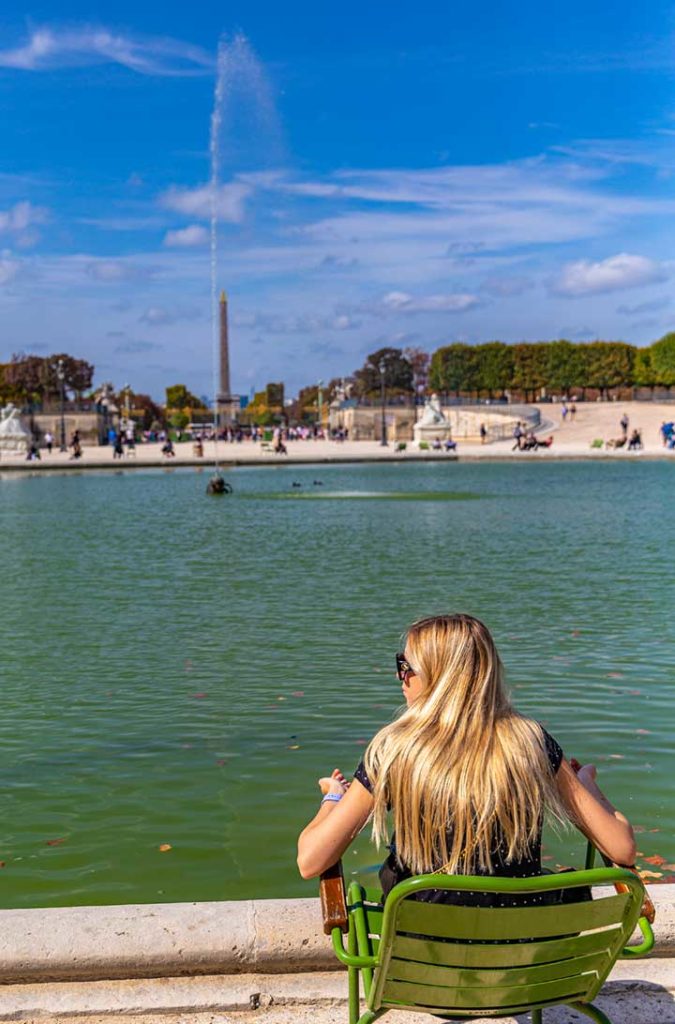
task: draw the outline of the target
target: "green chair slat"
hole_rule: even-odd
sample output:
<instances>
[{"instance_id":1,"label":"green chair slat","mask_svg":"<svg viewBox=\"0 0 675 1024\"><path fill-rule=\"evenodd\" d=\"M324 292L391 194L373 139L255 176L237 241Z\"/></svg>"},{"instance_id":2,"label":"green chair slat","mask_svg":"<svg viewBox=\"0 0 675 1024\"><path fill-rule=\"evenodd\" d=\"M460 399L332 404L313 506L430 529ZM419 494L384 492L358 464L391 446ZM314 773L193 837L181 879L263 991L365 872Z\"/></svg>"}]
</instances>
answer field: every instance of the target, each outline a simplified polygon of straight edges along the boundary
<instances>
[{"instance_id":1,"label":"green chair slat","mask_svg":"<svg viewBox=\"0 0 675 1024\"><path fill-rule=\"evenodd\" d=\"M410 1009L439 1008L441 1013L461 1012L466 1009L502 1010L505 1016L512 1011L512 1007L529 1006L545 1002L579 1000L593 997L588 994L598 985L595 974L561 979L523 986L451 988L407 982L387 981L381 999L382 1005L401 1004Z\"/></svg>"},{"instance_id":2,"label":"green chair slat","mask_svg":"<svg viewBox=\"0 0 675 1024\"><path fill-rule=\"evenodd\" d=\"M376 905L381 910L383 906L383 895L381 889L373 887L362 887L363 898L365 902Z\"/></svg>"},{"instance_id":3,"label":"green chair slat","mask_svg":"<svg viewBox=\"0 0 675 1024\"><path fill-rule=\"evenodd\" d=\"M397 935L392 945L392 957L433 965L457 966L494 968L551 963L568 958L596 952L610 952L621 942L622 932L618 925L613 928L578 936L525 943L483 944L467 944L455 942L437 942L432 939L417 939Z\"/></svg>"},{"instance_id":4,"label":"green chair slat","mask_svg":"<svg viewBox=\"0 0 675 1024\"><path fill-rule=\"evenodd\" d=\"M564 936L610 925L622 919L631 902L628 894L621 894L588 902L554 906L515 908L473 907L456 907L404 899L397 908L396 931L436 937L448 937L473 941Z\"/></svg>"},{"instance_id":5,"label":"green chair slat","mask_svg":"<svg viewBox=\"0 0 675 1024\"><path fill-rule=\"evenodd\" d=\"M365 912L368 930L369 934L379 936L382 930L383 912L378 909L374 909L366 904L364 908Z\"/></svg>"},{"instance_id":6,"label":"green chair slat","mask_svg":"<svg viewBox=\"0 0 675 1024\"><path fill-rule=\"evenodd\" d=\"M425 965L405 960L391 959L387 969L388 978L395 981L419 982L423 979L425 985L453 988L488 987L494 988L532 985L555 980L593 974L596 980L603 974L609 963L609 955L606 951L601 953L596 952L552 963L495 969L479 968L461 968Z\"/></svg>"}]
</instances>

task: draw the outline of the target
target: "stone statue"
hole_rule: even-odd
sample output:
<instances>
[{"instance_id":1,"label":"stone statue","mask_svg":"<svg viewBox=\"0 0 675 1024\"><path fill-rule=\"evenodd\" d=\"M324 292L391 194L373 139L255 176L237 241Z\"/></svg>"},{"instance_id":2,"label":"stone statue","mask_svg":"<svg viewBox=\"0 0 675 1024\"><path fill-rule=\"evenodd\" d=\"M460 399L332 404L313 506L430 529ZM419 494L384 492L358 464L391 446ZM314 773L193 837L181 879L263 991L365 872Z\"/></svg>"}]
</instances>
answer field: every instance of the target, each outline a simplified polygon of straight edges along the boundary
<instances>
[{"instance_id":1,"label":"stone statue","mask_svg":"<svg viewBox=\"0 0 675 1024\"><path fill-rule=\"evenodd\" d=\"M420 426L447 425L447 421L442 411L439 398L437 394L433 393L430 398L425 399L424 411L419 421Z\"/></svg>"},{"instance_id":2,"label":"stone statue","mask_svg":"<svg viewBox=\"0 0 675 1024\"><path fill-rule=\"evenodd\" d=\"M438 395L434 393L431 397L426 399L423 413L420 419L413 427L414 440L418 444L422 441L427 442L451 440L452 431L450 422L443 413Z\"/></svg>"},{"instance_id":3,"label":"stone statue","mask_svg":"<svg viewBox=\"0 0 675 1024\"><path fill-rule=\"evenodd\" d=\"M31 441L31 433L21 424L19 408L10 403L0 410L0 452L11 454L26 454Z\"/></svg>"}]
</instances>

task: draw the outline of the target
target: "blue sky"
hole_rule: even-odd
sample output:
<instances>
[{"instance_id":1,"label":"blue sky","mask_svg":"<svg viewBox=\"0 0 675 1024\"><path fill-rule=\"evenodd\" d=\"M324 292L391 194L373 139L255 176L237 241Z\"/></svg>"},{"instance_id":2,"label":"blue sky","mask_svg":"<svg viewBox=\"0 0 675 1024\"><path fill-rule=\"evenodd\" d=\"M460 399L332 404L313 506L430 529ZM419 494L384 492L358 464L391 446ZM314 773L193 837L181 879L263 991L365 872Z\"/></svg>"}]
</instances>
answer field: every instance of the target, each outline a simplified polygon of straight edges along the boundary
<instances>
[{"instance_id":1,"label":"blue sky","mask_svg":"<svg viewBox=\"0 0 675 1024\"><path fill-rule=\"evenodd\" d=\"M218 37L245 33L256 59L237 51L224 113L219 211L219 282L230 295L233 386L242 393L282 378L290 389L354 370L368 352L384 344L429 348L453 341L619 338L644 345L673 327L671 240L675 229L675 29L672 4L645 4L584 2L463 5L380 3L236 2L211 13L169 2L160 13L146 5L69 3L66 22L62 7L45 0L37 8L5 10L0 27L0 361L17 351L69 351L96 363L97 377L162 396L165 385L181 381L200 394L212 391L209 312L208 141Z\"/></svg>"}]
</instances>

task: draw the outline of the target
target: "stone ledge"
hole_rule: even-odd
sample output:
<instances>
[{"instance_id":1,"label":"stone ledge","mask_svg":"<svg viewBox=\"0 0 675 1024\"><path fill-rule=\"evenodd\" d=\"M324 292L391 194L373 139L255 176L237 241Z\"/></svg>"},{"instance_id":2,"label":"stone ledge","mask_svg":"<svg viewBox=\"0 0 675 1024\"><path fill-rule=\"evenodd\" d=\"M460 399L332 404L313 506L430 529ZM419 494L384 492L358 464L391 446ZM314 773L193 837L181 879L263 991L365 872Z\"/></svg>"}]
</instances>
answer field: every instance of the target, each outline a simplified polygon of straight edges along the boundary
<instances>
[{"instance_id":1,"label":"stone ledge","mask_svg":"<svg viewBox=\"0 0 675 1024\"><path fill-rule=\"evenodd\" d=\"M98 980L175 977L188 975L275 974L340 970L328 940L323 934L318 899L284 899L180 904L157 904L0 911L0 985L28 982ZM656 957L675 956L675 884L649 887L656 907Z\"/></svg>"},{"instance_id":2,"label":"stone ledge","mask_svg":"<svg viewBox=\"0 0 675 1024\"><path fill-rule=\"evenodd\" d=\"M274 975L259 974L76 983L59 983L3 986L0 990L0 1020L18 1022L76 1020L83 1024L99 1020L106 1024L133 1019L138 1022L185 1019L191 1021L258 1021L262 1024L278 1024L310 1018L314 1021L347 1023L347 986L346 971ZM621 1024L621 1019L632 1024L664 1024L675 1020L675 960L624 961L617 964L598 1001L609 1012L614 1024ZM405 1024L429 1023L430 1017L420 1014L397 1014L387 1019ZM570 1012L566 1011L558 1020L569 1022Z\"/></svg>"}]
</instances>

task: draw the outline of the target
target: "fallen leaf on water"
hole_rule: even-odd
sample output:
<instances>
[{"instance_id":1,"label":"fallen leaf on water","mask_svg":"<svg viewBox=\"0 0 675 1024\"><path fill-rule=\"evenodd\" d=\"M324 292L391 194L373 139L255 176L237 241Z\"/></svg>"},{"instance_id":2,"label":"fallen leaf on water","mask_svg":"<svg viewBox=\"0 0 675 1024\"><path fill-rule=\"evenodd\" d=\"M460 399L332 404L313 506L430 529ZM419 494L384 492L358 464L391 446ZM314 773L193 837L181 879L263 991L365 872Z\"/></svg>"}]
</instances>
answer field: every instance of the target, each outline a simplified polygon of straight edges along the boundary
<instances>
[{"instance_id":1,"label":"fallen leaf on water","mask_svg":"<svg viewBox=\"0 0 675 1024\"><path fill-rule=\"evenodd\" d=\"M296 690L298 691L293 691L291 695L298 698L304 696L305 692L301 690Z\"/></svg>"},{"instance_id":2,"label":"fallen leaf on water","mask_svg":"<svg viewBox=\"0 0 675 1024\"><path fill-rule=\"evenodd\" d=\"M158 846L159 852L165 853L164 852L169 852L172 848L171 844L165 843L163 843Z\"/></svg>"},{"instance_id":3,"label":"fallen leaf on water","mask_svg":"<svg viewBox=\"0 0 675 1024\"><path fill-rule=\"evenodd\" d=\"M277 699L277 701L284 701L287 699L283 696L278 696Z\"/></svg>"},{"instance_id":4,"label":"fallen leaf on water","mask_svg":"<svg viewBox=\"0 0 675 1024\"><path fill-rule=\"evenodd\" d=\"M624 678L623 673L615 672L611 672L606 674L607 679L608 678Z\"/></svg>"},{"instance_id":5,"label":"fallen leaf on water","mask_svg":"<svg viewBox=\"0 0 675 1024\"><path fill-rule=\"evenodd\" d=\"M642 870L638 872L640 876L643 880L651 878L663 878L663 872L657 872L649 870Z\"/></svg>"},{"instance_id":6,"label":"fallen leaf on water","mask_svg":"<svg viewBox=\"0 0 675 1024\"><path fill-rule=\"evenodd\" d=\"M6 866L6 862L4 861L0 861L0 869L5 868Z\"/></svg>"},{"instance_id":7,"label":"fallen leaf on water","mask_svg":"<svg viewBox=\"0 0 675 1024\"><path fill-rule=\"evenodd\" d=\"M288 749L293 750L301 749L299 744L295 744L290 746L289 745Z\"/></svg>"},{"instance_id":8,"label":"fallen leaf on water","mask_svg":"<svg viewBox=\"0 0 675 1024\"><path fill-rule=\"evenodd\" d=\"M206 692L199 692L191 695L194 699L203 699L209 696Z\"/></svg>"},{"instance_id":9,"label":"fallen leaf on water","mask_svg":"<svg viewBox=\"0 0 675 1024\"><path fill-rule=\"evenodd\" d=\"M608 756L612 759L624 759L626 755L618 754L611 754Z\"/></svg>"},{"instance_id":10,"label":"fallen leaf on water","mask_svg":"<svg viewBox=\"0 0 675 1024\"><path fill-rule=\"evenodd\" d=\"M645 862L654 866L661 866L666 864L666 859L660 855L651 855L653 856L644 857Z\"/></svg>"},{"instance_id":11,"label":"fallen leaf on water","mask_svg":"<svg viewBox=\"0 0 675 1024\"><path fill-rule=\"evenodd\" d=\"M67 840L64 838L54 838L56 839L47 840L46 845L51 847L56 846L62 845Z\"/></svg>"},{"instance_id":12,"label":"fallen leaf on water","mask_svg":"<svg viewBox=\"0 0 675 1024\"><path fill-rule=\"evenodd\" d=\"M660 828L652 828L648 830L651 833L657 833L661 831Z\"/></svg>"}]
</instances>

